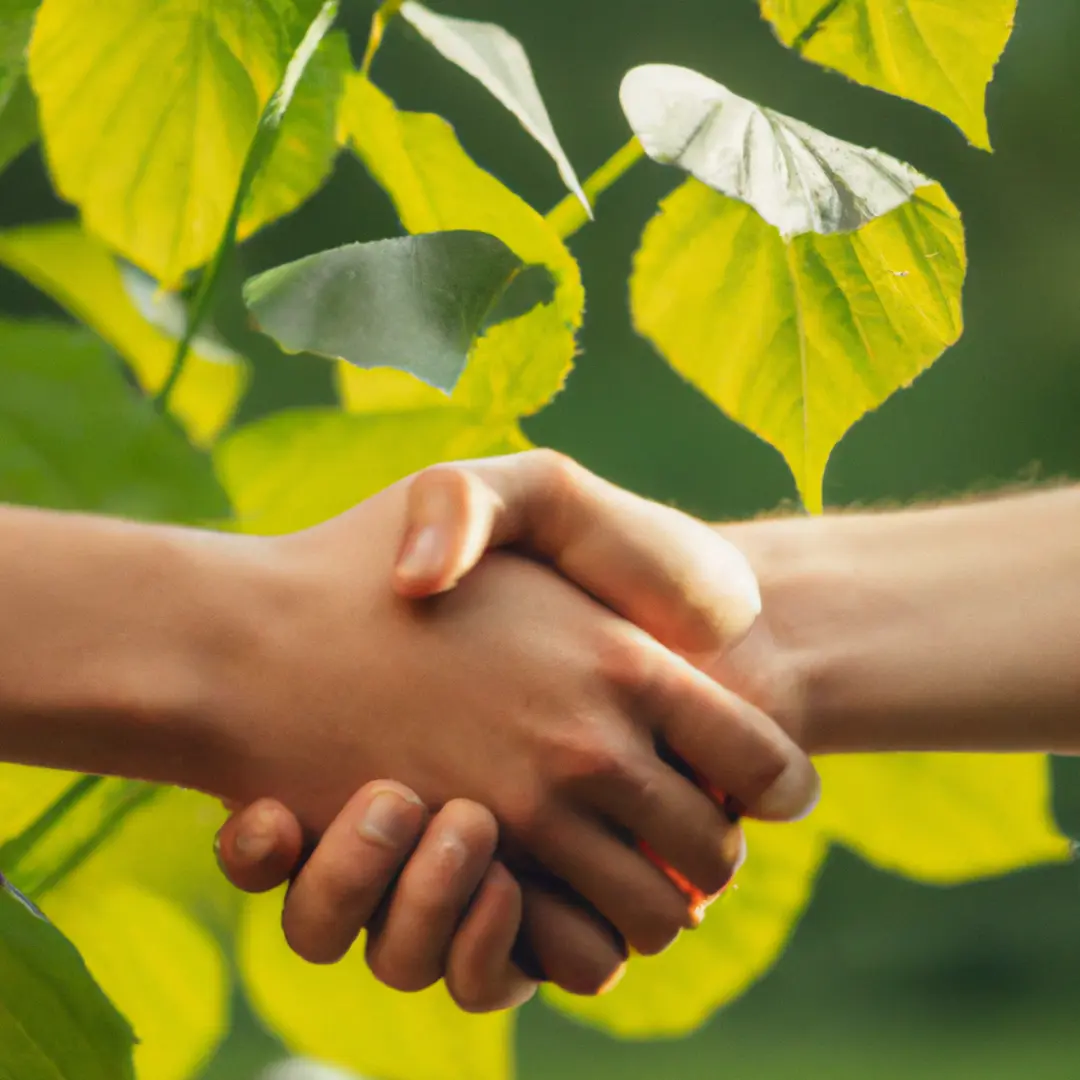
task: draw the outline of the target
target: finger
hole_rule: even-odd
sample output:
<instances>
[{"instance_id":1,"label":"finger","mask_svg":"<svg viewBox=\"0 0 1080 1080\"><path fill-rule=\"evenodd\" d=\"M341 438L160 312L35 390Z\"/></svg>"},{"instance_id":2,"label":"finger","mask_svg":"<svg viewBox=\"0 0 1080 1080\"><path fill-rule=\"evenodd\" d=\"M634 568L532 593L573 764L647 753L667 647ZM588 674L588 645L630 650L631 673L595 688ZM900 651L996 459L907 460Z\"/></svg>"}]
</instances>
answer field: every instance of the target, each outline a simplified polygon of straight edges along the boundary
<instances>
[{"instance_id":1,"label":"finger","mask_svg":"<svg viewBox=\"0 0 1080 1080\"><path fill-rule=\"evenodd\" d=\"M628 958L628 949L620 934L585 901L551 879L542 882L526 877L523 887L524 911L521 934L514 948L514 962L533 978L545 980L574 995L593 996L607 992L621 980Z\"/></svg>"},{"instance_id":2,"label":"finger","mask_svg":"<svg viewBox=\"0 0 1080 1080\"><path fill-rule=\"evenodd\" d=\"M539 983L529 978L512 962L511 953L521 928L523 908L521 887L507 869L497 861L491 864L464 919L454 935L447 962L446 979L447 988L456 1003L467 1012L485 1012L513 1008L523 1004L535 994Z\"/></svg>"},{"instance_id":3,"label":"finger","mask_svg":"<svg viewBox=\"0 0 1080 1080\"><path fill-rule=\"evenodd\" d=\"M750 628L760 609L760 594L750 566L739 551L701 521L613 486L565 457L550 451L534 451L512 456L431 467L410 480L406 537L395 573L395 588L405 596L421 596L451 589L489 547L514 543L553 563L562 574L669 647L690 654L712 654L737 642Z\"/></svg>"},{"instance_id":4,"label":"finger","mask_svg":"<svg viewBox=\"0 0 1080 1080\"><path fill-rule=\"evenodd\" d=\"M715 802L697 786L661 761L655 760L646 781L635 788L613 785L595 790L591 803L606 816L626 827L645 845L646 853L655 854L657 864L687 897L699 918L704 905L728 885L738 867L743 851L741 832Z\"/></svg>"},{"instance_id":5,"label":"finger","mask_svg":"<svg viewBox=\"0 0 1080 1080\"><path fill-rule=\"evenodd\" d=\"M673 942L681 930L695 925L688 913L686 899L677 887L637 849L616 836L602 822L580 815L568 816L556 820L529 838L530 849L545 867L596 908L638 952L649 955L661 952Z\"/></svg>"},{"instance_id":6,"label":"finger","mask_svg":"<svg viewBox=\"0 0 1080 1080\"><path fill-rule=\"evenodd\" d=\"M714 792L722 792L748 816L786 822L804 817L814 808L820 796L820 781L807 755L764 713L653 642L642 638L637 672L630 676L631 687L645 718L671 750L687 763ZM673 836L655 846L660 853L678 848L677 838Z\"/></svg>"},{"instance_id":7,"label":"finger","mask_svg":"<svg viewBox=\"0 0 1080 1080\"><path fill-rule=\"evenodd\" d=\"M264 798L235 811L222 827L215 839L215 850L223 873L234 886L246 892L257 893L273 889L287 881L302 855L304 838L300 822L285 806L273 799Z\"/></svg>"},{"instance_id":8,"label":"finger","mask_svg":"<svg viewBox=\"0 0 1080 1080\"><path fill-rule=\"evenodd\" d=\"M438 981L444 974L454 933L492 861L498 837L497 821L483 806L459 798L448 803L432 821L397 882L384 915L369 930L367 950L368 965L379 980L397 990L418 991Z\"/></svg>"},{"instance_id":9,"label":"finger","mask_svg":"<svg viewBox=\"0 0 1080 1080\"><path fill-rule=\"evenodd\" d=\"M343 957L384 897L421 834L427 815L425 807L410 789L389 781L374 781L361 788L330 825L291 887L285 901L282 924L289 946L304 959L317 964L333 963Z\"/></svg>"}]
</instances>

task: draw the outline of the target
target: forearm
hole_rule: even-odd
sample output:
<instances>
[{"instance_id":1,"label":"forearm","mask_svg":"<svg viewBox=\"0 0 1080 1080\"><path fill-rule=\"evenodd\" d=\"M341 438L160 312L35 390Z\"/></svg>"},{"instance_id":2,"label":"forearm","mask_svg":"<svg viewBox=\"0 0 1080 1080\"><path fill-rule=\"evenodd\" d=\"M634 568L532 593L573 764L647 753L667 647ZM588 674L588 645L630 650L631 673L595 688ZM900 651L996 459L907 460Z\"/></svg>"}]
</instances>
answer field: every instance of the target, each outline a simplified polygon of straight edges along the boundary
<instances>
[{"instance_id":1,"label":"forearm","mask_svg":"<svg viewBox=\"0 0 1080 1080\"><path fill-rule=\"evenodd\" d=\"M212 786L215 732L207 722L207 703L233 631L229 614L229 585L221 571L221 539L204 534L92 517L0 507L0 760L199 786Z\"/></svg>"},{"instance_id":2,"label":"forearm","mask_svg":"<svg viewBox=\"0 0 1080 1080\"><path fill-rule=\"evenodd\" d=\"M749 556L763 587L763 624L734 666L743 667L767 646L776 678L788 681L790 722L812 752L900 750L1029 750L1080 753L1080 487L972 504L896 513L843 515L752 523L722 530Z\"/></svg>"}]
</instances>

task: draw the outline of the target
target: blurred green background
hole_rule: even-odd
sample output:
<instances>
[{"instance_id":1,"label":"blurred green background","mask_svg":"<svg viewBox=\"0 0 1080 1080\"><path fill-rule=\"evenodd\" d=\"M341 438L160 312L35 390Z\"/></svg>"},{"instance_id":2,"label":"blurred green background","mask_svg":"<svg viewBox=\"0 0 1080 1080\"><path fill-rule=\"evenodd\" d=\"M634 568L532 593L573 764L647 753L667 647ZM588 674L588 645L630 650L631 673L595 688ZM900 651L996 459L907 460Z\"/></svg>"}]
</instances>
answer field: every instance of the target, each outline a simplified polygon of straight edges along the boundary
<instances>
[{"instance_id":1,"label":"blurred green background","mask_svg":"<svg viewBox=\"0 0 1080 1080\"><path fill-rule=\"evenodd\" d=\"M1021 0L1018 26L989 97L994 156L970 149L946 120L921 108L860 87L803 62L776 43L751 0L607 0L498 3L494 0L439 0L438 10L501 22L525 42L557 129L583 176L599 164L628 136L616 99L620 77L634 63L669 62L697 68L737 91L855 142L881 147L941 181L965 214L970 256L965 337L928 374L857 425L836 451L826 482L826 500L835 505L903 501L1080 473L1080 6L1072 0ZM524 1011L519 1042L522 1080L699 1076L762 1080L784 1077L1075 1080L1080 1076L1080 869L1066 865L948 891L919 887L869 869L844 852L834 852L789 951L771 975L694 1037L672 1043L620 1044L534 1006ZM727 420L669 370L630 327L625 290L631 255L658 198L678 182L676 173L643 163L601 201L597 221L573 240L590 297L580 362L564 393L526 428L534 440L564 449L615 481L713 519L770 510L795 494L785 466L775 451ZM479 86L421 46L399 25L378 57L374 76L403 106L440 111L452 121L472 155L542 210L563 194L549 160ZM309 205L243 247L235 278L320 248L399 232L389 204L355 161L343 158L331 182ZM245 419L284 405L329 400L329 368L282 354L246 330L236 308L226 303L218 314L221 325L258 364L255 384L242 412ZM40 160L31 151L0 179L0 227L70 213L50 196ZM247 1080L282 1051L256 1028L239 1001L237 1031L207 1072L207 1080ZM1064 831L1080 836L1080 764L1057 762L1057 810ZM0 270L0 313L50 313L52 306L29 286ZM365 39L368 8L345 4L355 47ZM1001 792L1000 814L1009 814L1008 791Z\"/></svg>"}]
</instances>

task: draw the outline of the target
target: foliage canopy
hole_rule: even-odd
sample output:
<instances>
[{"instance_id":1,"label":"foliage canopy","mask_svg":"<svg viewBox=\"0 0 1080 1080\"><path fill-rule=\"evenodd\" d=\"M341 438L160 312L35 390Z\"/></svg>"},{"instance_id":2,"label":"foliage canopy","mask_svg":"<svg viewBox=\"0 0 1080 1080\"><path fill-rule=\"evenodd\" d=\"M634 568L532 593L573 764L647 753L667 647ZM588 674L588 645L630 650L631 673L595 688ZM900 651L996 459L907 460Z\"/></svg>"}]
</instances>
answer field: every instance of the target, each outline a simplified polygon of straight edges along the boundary
<instances>
[{"instance_id":1,"label":"foliage canopy","mask_svg":"<svg viewBox=\"0 0 1080 1080\"><path fill-rule=\"evenodd\" d=\"M78 209L78 222L25 226L0 234L0 261L60 304L81 324L0 322L0 499L271 533L307 527L431 462L526 449L519 422L552 400L571 371L586 300L578 265L565 242L607 187L643 155L688 173L644 227L629 284L632 321L666 361L728 415L774 446L787 460L806 509L819 512L827 459L848 428L932 364L961 335L966 253L961 215L941 187L901 161L844 142L740 97L694 71L653 65L628 73L621 96L633 140L582 185L557 136L521 44L502 28L391 0L379 9L359 71L333 21L337 4L298 0L151 0L0 0L0 170L39 137L56 191ZM82 951L91 974L57 930L0 889L0 1034L15 1025L27 1038L0 1037L0 1075L80 1080L133 1074L147 1080L186 1080L223 1037L234 969L261 1016L294 1048L368 1073L412 1080L499 1080L512 1074L513 1016L465 1017L440 988L406 998L375 983L357 951L335 970L307 967L286 950L276 918L280 896L242 899L225 888L210 853L221 810L200 796L7 766L0 768L0 863ZM738 884L698 932L659 958L636 960L616 993L587 1001L549 992L547 1004L625 1037L686 1033L743 990L775 961L804 907L829 846L842 843L880 867L930 882L955 882L1067 856L1050 814L1047 761L1034 757L928 756L824 762L825 802L810 822L748 829L751 855ZM939 110L988 149L984 93L1011 30L1016 1L759 0L781 43L856 80ZM205 325L231 246L304 203L329 175L340 152L354 155L391 199L406 235L319 253L249 280L244 297L259 325L285 348L334 356L340 406L286 411L237 428L232 420L248 381L248 365ZM554 162L570 193L546 218L471 158L443 117L401 110L370 77L375 50L402 19L508 108ZM1003 788L1011 792L1007 830L997 809ZM150 839L164 830L176 841L165 852ZM49 1044L34 1035L49 1016Z\"/></svg>"}]
</instances>

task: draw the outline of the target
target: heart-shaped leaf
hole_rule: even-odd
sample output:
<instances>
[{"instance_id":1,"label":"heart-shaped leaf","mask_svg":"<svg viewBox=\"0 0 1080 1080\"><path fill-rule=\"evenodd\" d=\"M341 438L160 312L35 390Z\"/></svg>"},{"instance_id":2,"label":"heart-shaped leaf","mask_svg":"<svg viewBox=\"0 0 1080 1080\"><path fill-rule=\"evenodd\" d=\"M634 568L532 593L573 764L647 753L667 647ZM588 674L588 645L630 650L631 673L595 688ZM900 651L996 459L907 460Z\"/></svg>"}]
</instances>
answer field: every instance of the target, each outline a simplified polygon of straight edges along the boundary
<instances>
[{"instance_id":1,"label":"heart-shaped leaf","mask_svg":"<svg viewBox=\"0 0 1080 1080\"><path fill-rule=\"evenodd\" d=\"M896 210L852 233L823 236L812 233L786 240L751 208L690 179L664 200L659 213L645 229L631 280L631 307L636 328L650 339L673 367L734 419L776 447L787 459L807 510L821 511L824 470L835 444L858 419L930 366L962 333L961 297L966 265L963 229L957 211L939 186L929 186Z\"/></svg>"},{"instance_id":2,"label":"heart-shaped leaf","mask_svg":"<svg viewBox=\"0 0 1080 1080\"><path fill-rule=\"evenodd\" d=\"M134 1080L132 1052L135 1041L131 1028L94 981L77 951L60 932L16 896L0 877L0 1076L21 1080Z\"/></svg>"},{"instance_id":3,"label":"heart-shaped leaf","mask_svg":"<svg viewBox=\"0 0 1080 1080\"><path fill-rule=\"evenodd\" d=\"M579 200L591 218L590 204L573 167L559 141L536 83L530 63L522 44L505 29L495 24L438 14L414 0L404 0L399 13L445 57L477 80L516 117L525 129L551 155L566 186Z\"/></svg>"},{"instance_id":4,"label":"heart-shaped leaf","mask_svg":"<svg viewBox=\"0 0 1080 1080\"><path fill-rule=\"evenodd\" d=\"M971 143L988 151L990 142L985 111L985 95L996 65L1012 32L1018 0L784 0L760 0L762 16L771 22L782 42L812 61L835 70L860 83L915 101L943 113L959 126Z\"/></svg>"},{"instance_id":5,"label":"heart-shaped leaf","mask_svg":"<svg viewBox=\"0 0 1080 1080\"><path fill-rule=\"evenodd\" d=\"M268 270L244 283L244 299L260 327L289 352L307 351L350 362L361 368L392 367L408 371L449 394L464 368L468 352L489 311L523 263L501 240L488 234L469 231L448 231L342 246Z\"/></svg>"},{"instance_id":6,"label":"heart-shaped leaf","mask_svg":"<svg viewBox=\"0 0 1080 1080\"><path fill-rule=\"evenodd\" d=\"M29 78L38 99L43 142L53 180L61 196L78 206L88 230L170 288L178 284L187 270L205 263L220 244L239 190L242 199L252 177L241 182L274 126L317 41L333 19L312 0L215 0L211 5L183 0L113 0L96 6L81 0L42 0L29 49ZM330 109L322 136L301 123L302 138L292 140L266 165L278 174L248 205L239 233L246 235L268 220L253 213L280 214L302 203L322 180L334 153Z\"/></svg>"},{"instance_id":7,"label":"heart-shaped leaf","mask_svg":"<svg viewBox=\"0 0 1080 1080\"><path fill-rule=\"evenodd\" d=\"M911 167L883 153L839 140L806 124L737 96L708 77L688 69L669 65L646 65L629 71L619 91L625 115L648 155L657 161L678 166L718 192L747 203L786 237L851 231L903 205L928 180Z\"/></svg>"}]
</instances>

